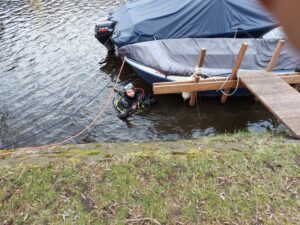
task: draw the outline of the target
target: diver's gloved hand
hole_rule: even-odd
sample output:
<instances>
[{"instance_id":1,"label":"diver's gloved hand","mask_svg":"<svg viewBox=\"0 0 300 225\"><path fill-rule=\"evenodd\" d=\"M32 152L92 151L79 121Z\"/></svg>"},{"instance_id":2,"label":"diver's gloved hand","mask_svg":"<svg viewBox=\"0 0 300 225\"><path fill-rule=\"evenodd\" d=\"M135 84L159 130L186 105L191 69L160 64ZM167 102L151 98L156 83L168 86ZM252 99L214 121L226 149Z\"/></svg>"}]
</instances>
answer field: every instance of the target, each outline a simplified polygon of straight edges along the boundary
<instances>
[{"instance_id":1,"label":"diver's gloved hand","mask_svg":"<svg viewBox=\"0 0 300 225\"><path fill-rule=\"evenodd\" d=\"M118 114L118 117L121 119L123 119L127 117L128 115L126 111L127 110L124 110Z\"/></svg>"},{"instance_id":2,"label":"diver's gloved hand","mask_svg":"<svg viewBox=\"0 0 300 225\"><path fill-rule=\"evenodd\" d=\"M118 117L121 119L123 119L131 115L134 111L134 109L132 108L127 108L129 109L125 109L120 113L119 113Z\"/></svg>"},{"instance_id":3,"label":"diver's gloved hand","mask_svg":"<svg viewBox=\"0 0 300 225\"><path fill-rule=\"evenodd\" d=\"M130 115L136 110L133 108L129 108L127 109L126 110L127 114Z\"/></svg>"}]
</instances>

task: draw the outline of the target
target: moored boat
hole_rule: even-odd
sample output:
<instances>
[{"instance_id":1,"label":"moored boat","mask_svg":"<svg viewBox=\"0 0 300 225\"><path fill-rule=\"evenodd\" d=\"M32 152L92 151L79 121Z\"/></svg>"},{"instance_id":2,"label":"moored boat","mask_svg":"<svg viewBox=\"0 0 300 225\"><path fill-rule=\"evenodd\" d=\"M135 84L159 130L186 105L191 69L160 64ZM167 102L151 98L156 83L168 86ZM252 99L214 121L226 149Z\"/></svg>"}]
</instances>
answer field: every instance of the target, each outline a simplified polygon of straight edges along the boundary
<instances>
[{"instance_id":1,"label":"moored boat","mask_svg":"<svg viewBox=\"0 0 300 225\"><path fill-rule=\"evenodd\" d=\"M95 26L95 37L110 51L114 49L114 45L121 47L130 44L154 40L186 38L204 38L208 37L212 38L223 37L260 37L267 32L277 26L277 22L259 5L256 0L193 0L141 0L139 1L129 1L99 23Z\"/></svg>"},{"instance_id":2,"label":"moored boat","mask_svg":"<svg viewBox=\"0 0 300 225\"><path fill-rule=\"evenodd\" d=\"M201 72L202 79L226 79L230 74L242 44L246 41L249 46L246 54L240 67L240 71L266 70L267 67L272 57L279 39L230 39L226 38L208 39L189 39L174 39L146 42L129 45L122 47L119 51L121 56L125 58L126 62L136 71L138 75L151 85L158 82L179 81L187 81L192 80L199 57L200 50L204 47L207 51L204 66ZM281 74L292 74L300 70L300 58L287 43L282 50L278 61L272 73ZM209 92L208 95L220 95L222 92Z\"/></svg>"}]
</instances>

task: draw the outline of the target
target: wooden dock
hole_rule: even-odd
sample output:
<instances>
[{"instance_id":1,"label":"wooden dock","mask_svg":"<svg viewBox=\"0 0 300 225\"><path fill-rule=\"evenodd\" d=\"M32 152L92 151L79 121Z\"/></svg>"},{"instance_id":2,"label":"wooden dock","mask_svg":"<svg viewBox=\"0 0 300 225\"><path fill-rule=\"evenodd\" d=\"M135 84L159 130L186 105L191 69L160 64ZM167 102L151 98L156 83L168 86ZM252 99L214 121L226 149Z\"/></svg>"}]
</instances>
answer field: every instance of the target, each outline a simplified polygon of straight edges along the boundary
<instances>
[{"instance_id":1,"label":"wooden dock","mask_svg":"<svg viewBox=\"0 0 300 225\"><path fill-rule=\"evenodd\" d=\"M202 48L198 65L200 74L194 74L194 80L177 82L169 82L153 83L153 90L154 94L166 94L184 92L193 92L190 102L191 107L195 104L196 92L214 90L218 91L223 90L221 100L222 104L226 102L229 96L230 89L237 88L246 88L266 107L294 133L296 137L300 138L300 94L298 90L300 87L300 73L293 73L277 75L273 74L272 71L280 56L280 54L285 42L280 40L271 59L266 71L260 71L238 72L248 46L247 42L242 45L238 56L229 78L215 79L216 80L206 79L200 79L201 71L205 57L206 50ZM294 88L290 86L294 84Z\"/></svg>"},{"instance_id":2,"label":"wooden dock","mask_svg":"<svg viewBox=\"0 0 300 225\"><path fill-rule=\"evenodd\" d=\"M281 78L273 74L265 72L261 72L259 73L239 73L239 78L242 84L250 91L255 95L257 99L281 121L300 139L300 93Z\"/></svg>"}]
</instances>

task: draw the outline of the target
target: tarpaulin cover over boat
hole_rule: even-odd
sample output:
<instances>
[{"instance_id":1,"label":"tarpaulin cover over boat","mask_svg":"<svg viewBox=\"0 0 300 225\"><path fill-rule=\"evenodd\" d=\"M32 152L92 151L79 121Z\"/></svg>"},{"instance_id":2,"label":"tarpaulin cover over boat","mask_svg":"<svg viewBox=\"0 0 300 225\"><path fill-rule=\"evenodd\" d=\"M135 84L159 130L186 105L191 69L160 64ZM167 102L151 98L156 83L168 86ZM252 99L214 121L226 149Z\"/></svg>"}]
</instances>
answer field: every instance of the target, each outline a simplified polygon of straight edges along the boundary
<instances>
[{"instance_id":1,"label":"tarpaulin cover over boat","mask_svg":"<svg viewBox=\"0 0 300 225\"><path fill-rule=\"evenodd\" d=\"M115 44L120 47L127 44L141 42L143 41L190 37L194 38L199 37L233 37L237 30L243 30L249 32L256 32L260 34L268 31L276 26L276 23L264 9L259 4L256 0L138 0L134 1L130 1L113 14L110 19L117 22L112 38Z\"/></svg>"},{"instance_id":2,"label":"tarpaulin cover over boat","mask_svg":"<svg viewBox=\"0 0 300 225\"><path fill-rule=\"evenodd\" d=\"M193 74L195 68L198 62L200 52L203 47L207 50L204 66L206 68L224 69L230 72L233 67L240 49L243 43L246 42L249 44L247 51L240 68L246 70L265 70L269 63L277 45L279 39L244 39L222 38L187 38L185 39L171 39L167 40L143 42L124 46L119 50L120 56L125 56L138 62L144 65L155 69L167 75L189 76ZM283 48L279 59L274 69L275 70L298 70L300 67L300 58L287 43Z\"/></svg>"}]
</instances>

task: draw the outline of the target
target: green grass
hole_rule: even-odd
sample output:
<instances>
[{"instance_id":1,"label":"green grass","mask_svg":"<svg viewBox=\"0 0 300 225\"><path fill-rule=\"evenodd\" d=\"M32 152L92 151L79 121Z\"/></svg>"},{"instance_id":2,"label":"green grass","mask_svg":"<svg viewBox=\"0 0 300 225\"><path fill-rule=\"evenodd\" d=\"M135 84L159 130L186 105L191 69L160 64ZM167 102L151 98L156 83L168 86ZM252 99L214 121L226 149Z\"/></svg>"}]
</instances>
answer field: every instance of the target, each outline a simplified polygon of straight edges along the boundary
<instances>
[{"instance_id":1,"label":"green grass","mask_svg":"<svg viewBox=\"0 0 300 225\"><path fill-rule=\"evenodd\" d=\"M62 162L58 161L41 164L28 164L0 167L0 224L159 224L300 224L300 148L298 144L287 144L283 138L274 138L269 134L252 135L239 133L235 135L226 135L192 141L173 143L159 143L160 151L153 151L153 143L142 143L137 146L142 150L116 157L112 160L89 163L84 157L98 156L97 145L90 154L83 154L79 149L73 150L59 154L74 158ZM174 145L179 147L174 153ZM105 148L105 144L101 144L101 148Z\"/></svg>"}]
</instances>

